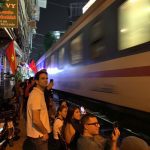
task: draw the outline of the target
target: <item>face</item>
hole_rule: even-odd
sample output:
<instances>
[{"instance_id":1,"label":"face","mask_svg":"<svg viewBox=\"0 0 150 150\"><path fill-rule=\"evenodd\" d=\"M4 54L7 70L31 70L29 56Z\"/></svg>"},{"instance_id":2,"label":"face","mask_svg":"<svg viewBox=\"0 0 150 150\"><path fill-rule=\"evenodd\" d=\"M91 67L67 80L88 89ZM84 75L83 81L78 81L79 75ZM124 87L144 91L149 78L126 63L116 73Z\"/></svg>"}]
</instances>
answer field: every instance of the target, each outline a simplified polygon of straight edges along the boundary
<instances>
[{"instance_id":1,"label":"face","mask_svg":"<svg viewBox=\"0 0 150 150\"><path fill-rule=\"evenodd\" d=\"M31 85L34 85L35 81L34 78L31 82Z\"/></svg>"},{"instance_id":2,"label":"face","mask_svg":"<svg viewBox=\"0 0 150 150\"><path fill-rule=\"evenodd\" d=\"M79 108L75 109L73 116L73 119L80 120L81 118L81 113L79 109L77 109Z\"/></svg>"},{"instance_id":3,"label":"face","mask_svg":"<svg viewBox=\"0 0 150 150\"><path fill-rule=\"evenodd\" d=\"M67 108L63 108L63 109L60 113L60 115L64 118L66 118L67 114Z\"/></svg>"},{"instance_id":4,"label":"face","mask_svg":"<svg viewBox=\"0 0 150 150\"><path fill-rule=\"evenodd\" d=\"M100 134L99 133L99 131L100 125L96 117L91 117L93 118L89 118L88 122L85 124L85 128L88 133L92 136Z\"/></svg>"},{"instance_id":5,"label":"face","mask_svg":"<svg viewBox=\"0 0 150 150\"><path fill-rule=\"evenodd\" d=\"M48 78L46 74L44 73L42 73L41 75L40 73L39 80L36 80L37 87L39 87L43 89L45 89L46 85L47 87L48 82Z\"/></svg>"}]
</instances>

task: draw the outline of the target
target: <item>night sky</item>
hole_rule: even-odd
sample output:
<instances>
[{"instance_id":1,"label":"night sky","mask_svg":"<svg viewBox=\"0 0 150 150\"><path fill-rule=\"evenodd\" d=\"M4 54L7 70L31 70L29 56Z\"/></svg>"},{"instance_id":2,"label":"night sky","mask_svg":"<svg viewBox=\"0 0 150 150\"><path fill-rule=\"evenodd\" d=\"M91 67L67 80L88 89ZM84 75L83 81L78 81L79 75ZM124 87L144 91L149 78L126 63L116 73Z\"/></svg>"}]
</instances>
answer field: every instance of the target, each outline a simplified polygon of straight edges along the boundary
<instances>
[{"instance_id":1,"label":"night sky","mask_svg":"<svg viewBox=\"0 0 150 150\"><path fill-rule=\"evenodd\" d=\"M46 33L49 31L60 30L66 30L67 28L68 19L69 5L72 2L86 2L89 0L47 0L47 7L46 9L42 8L40 10L40 20L37 25L38 28L37 31L39 33L45 34Z\"/></svg>"},{"instance_id":2,"label":"night sky","mask_svg":"<svg viewBox=\"0 0 150 150\"><path fill-rule=\"evenodd\" d=\"M42 34L46 34L49 31L60 30L64 30L66 27L66 22L68 14L67 15L68 8L61 7L53 5L50 5L48 2L46 9L42 8L40 10L40 20L37 25L38 29L37 27L37 32Z\"/></svg>"},{"instance_id":3,"label":"night sky","mask_svg":"<svg viewBox=\"0 0 150 150\"><path fill-rule=\"evenodd\" d=\"M50 31L63 31L67 30L68 24L69 4L72 2L86 2L89 0L47 0L47 7L46 9L42 8L40 8L40 20L41 21L37 22L37 31L36 29L37 34L33 37L33 48L32 52L30 56L30 59L35 59L33 58L38 56L37 55L41 54L42 56L44 49L43 42L44 38L43 34L44 35ZM38 35L39 33L40 35Z\"/></svg>"}]
</instances>

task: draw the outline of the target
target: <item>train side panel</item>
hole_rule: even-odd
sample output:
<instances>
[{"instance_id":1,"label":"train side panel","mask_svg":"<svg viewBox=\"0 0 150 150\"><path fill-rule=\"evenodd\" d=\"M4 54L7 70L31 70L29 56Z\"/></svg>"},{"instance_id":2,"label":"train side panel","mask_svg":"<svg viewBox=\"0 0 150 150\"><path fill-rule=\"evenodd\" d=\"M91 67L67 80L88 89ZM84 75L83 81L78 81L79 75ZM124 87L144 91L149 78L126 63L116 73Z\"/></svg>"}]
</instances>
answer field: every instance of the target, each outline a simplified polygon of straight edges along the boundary
<instances>
[{"instance_id":1,"label":"train side panel","mask_svg":"<svg viewBox=\"0 0 150 150\"><path fill-rule=\"evenodd\" d=\"M49 78L53 78L55 83L54 89L83 96L105 102L138 110L146 112L150 112L150 107L149 103L150 97L149 91L150 79L150 31L148 19L149 17L149 1L147 0L138 1L122 0L99 0L80 18L65 34L38 62L39 69L45 66L49 74Z\"/></svg>"},{"instance_id":2,"label":"train side panel","mask_svg":"<svg viewBox=\"0 0 150 150\"><path fill-rule=\"evenodd\" d=\"M118 105L136 109L148 112L150 112L150 105L148 105L150 97L149 89L150 81L150 51L138 54L119 58L103 62L85 66L67 67L59 73L54 75L49 76L54 79L55 83L55 88L59 90L91 98Z\"/></svg>"}]
</instances>

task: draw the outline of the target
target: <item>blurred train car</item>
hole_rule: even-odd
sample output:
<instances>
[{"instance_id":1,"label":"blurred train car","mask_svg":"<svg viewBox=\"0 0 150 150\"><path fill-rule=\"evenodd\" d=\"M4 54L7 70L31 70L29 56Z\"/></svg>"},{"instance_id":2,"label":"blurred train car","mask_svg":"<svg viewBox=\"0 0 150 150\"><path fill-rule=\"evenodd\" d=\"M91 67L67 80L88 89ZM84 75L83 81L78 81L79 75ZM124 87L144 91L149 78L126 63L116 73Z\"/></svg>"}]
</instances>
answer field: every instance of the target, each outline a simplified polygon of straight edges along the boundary
<instances>
[{"instance_id":1,"label":"blurred train car","mask_svg":"<svg viewBox=\"0 0 150 150\"><path fill-rule=\"evenodd\" d=\"M98 0L88 9L89 10L76 21L56 44L55 44L38 60L37 65L38 69L46 68L49 74L49 78L53 78L55 84L54 88L60 91L82 96L97 100L97 101L115 105L143 112L149 115L150 111L150 17L150 0Z\"/></svg>"}]
</instances>

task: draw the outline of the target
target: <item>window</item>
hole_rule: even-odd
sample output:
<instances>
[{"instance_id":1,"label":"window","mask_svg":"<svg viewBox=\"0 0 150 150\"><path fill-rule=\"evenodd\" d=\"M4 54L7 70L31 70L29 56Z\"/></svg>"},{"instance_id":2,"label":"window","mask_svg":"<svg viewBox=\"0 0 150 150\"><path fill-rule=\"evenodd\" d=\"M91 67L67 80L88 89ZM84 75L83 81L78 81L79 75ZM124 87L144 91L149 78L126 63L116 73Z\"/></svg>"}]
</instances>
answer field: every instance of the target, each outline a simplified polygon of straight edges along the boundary
<instances>
[{"instance_id":1,"label":"window","mask_svg":"<svg viewBox=\"0 0 150 150\"><path fill-rule=\"evenodd\" d=\"M150 1L148 0L128 0L120 6L119 11L119 32L119 40L118 44L119 50L123 50L128 48L142 44L147 42L150 41L150 17L150 9L149 11L150 5Z\"/></svg>"},{"instance_id":2,"label":"window","mask_svg":"<svg viewBox=\"0 0 150 150\"><path fill-rule=\"evenodd\" d=\"M50 67L53 68L55 67L55 55L54 54L51 56L51 60Z\"/></svg>"},{"instance_id":3,"label":"window","mask_svg":"<svg viewBox=\"0 0 150 150\"><path fill-rule=\"evenodd\" d=\"M92 27L90 33L90 40L91 56L92 58L96 58L100 56L104 50L105 46L104 48L103 39L103 34L104 36L102 25L102 21L99 21L95 23Z\"/></svg>"},{"instance_id":4,"label":"window","mask_svg":"<svg viewBox=\"0 0 150 150\"><path fill-rule=\"evenodd\" d=\"M49 67L50 66L50 62L51 62L50 56L49 55L46 59L46 67Z\"/></svg>"},{"instance_id":5,"label":"window","mask_svg":"<svg viewBox=\"0 0 150 150\"><path fill-rule=\"evenodd\" d=\"M58 56L58 62L59 68L63 68L64 64L64 60L65 48L61 48L59 51Z\"/></svg>"},{"instance_id":6,"label":"window","mask_svg":"<svg viewBox=\"0 0 150 150\"><path fill-rule=\"evenodd\" d=\"M70 44L71 50L71 63L74 64L81 62L81 61L83 57L82 51L83 49L83 40L82 36L83 36L81 33L80 35L76 37L76 38L71 41L71 46Z\"/></svg>"}]
</instances>

